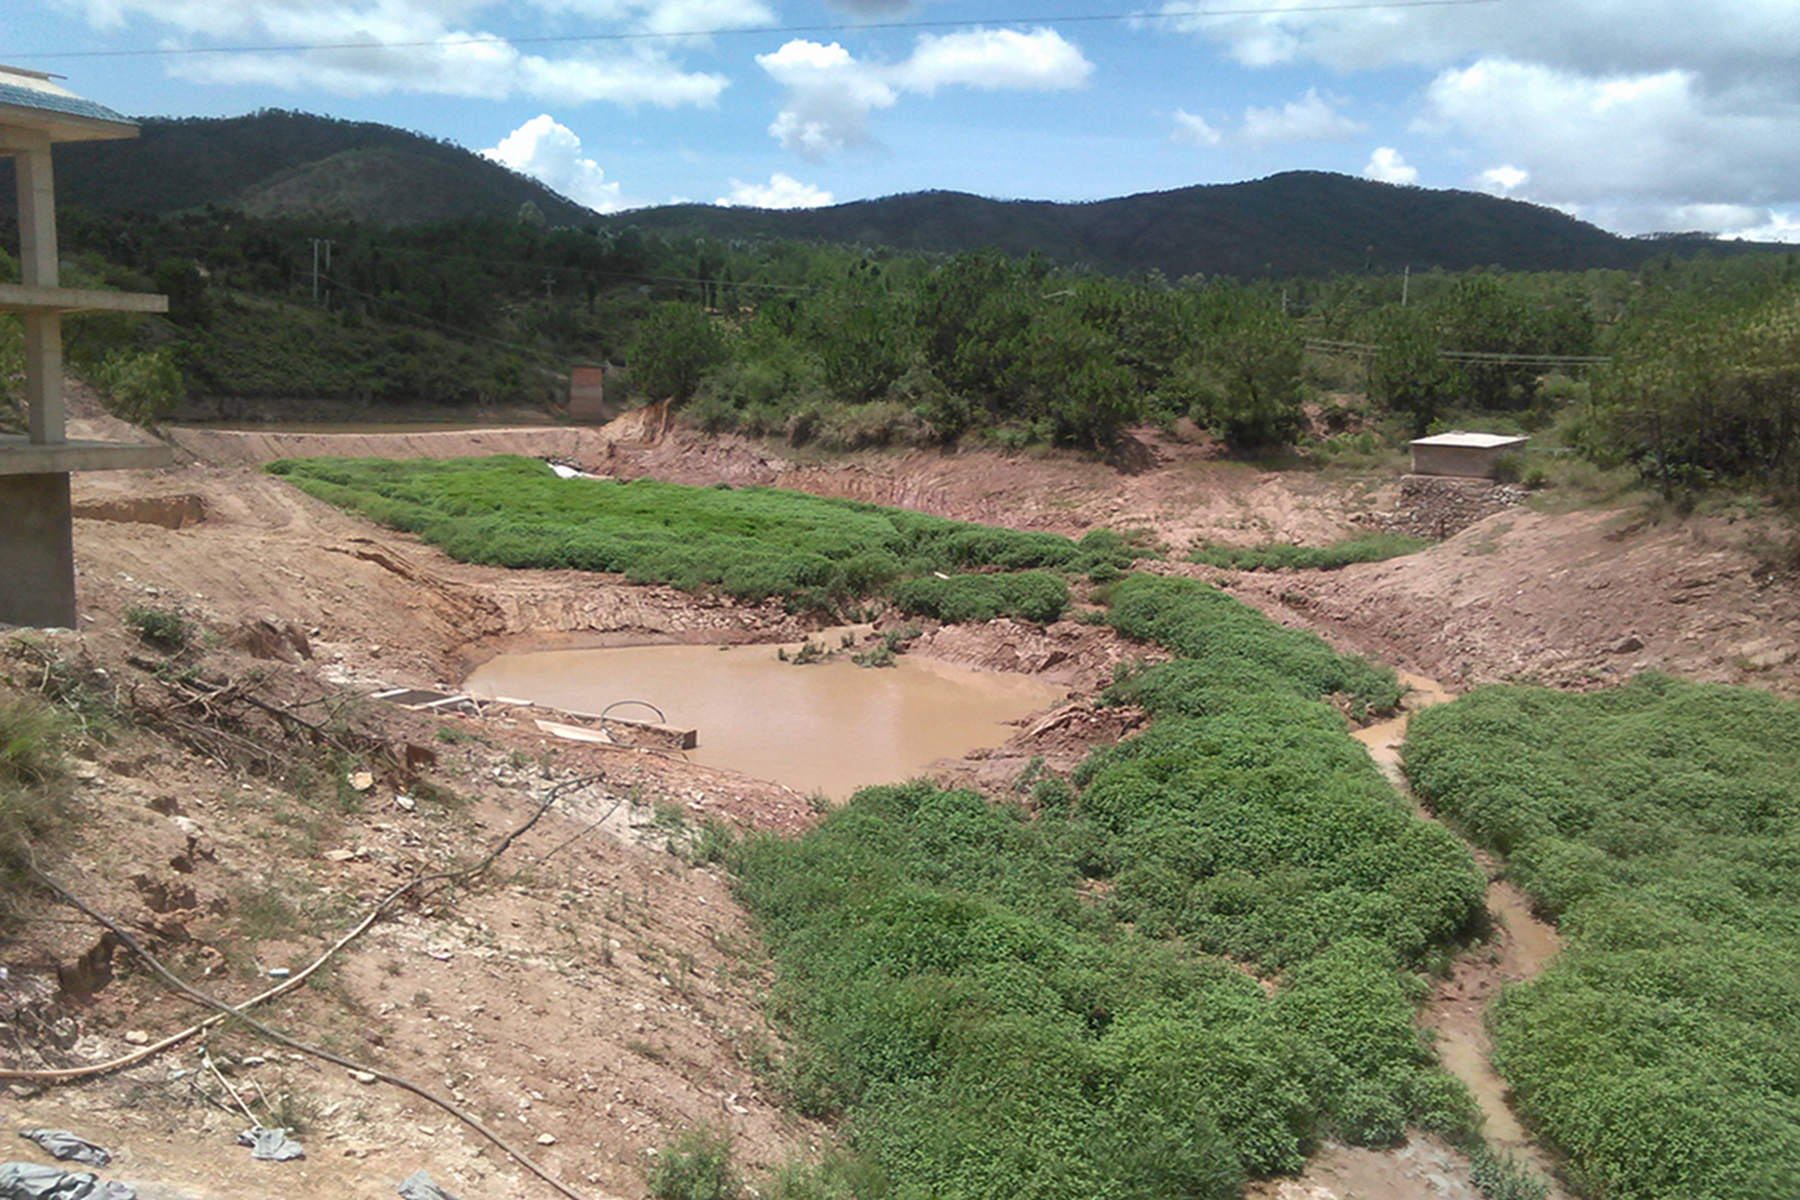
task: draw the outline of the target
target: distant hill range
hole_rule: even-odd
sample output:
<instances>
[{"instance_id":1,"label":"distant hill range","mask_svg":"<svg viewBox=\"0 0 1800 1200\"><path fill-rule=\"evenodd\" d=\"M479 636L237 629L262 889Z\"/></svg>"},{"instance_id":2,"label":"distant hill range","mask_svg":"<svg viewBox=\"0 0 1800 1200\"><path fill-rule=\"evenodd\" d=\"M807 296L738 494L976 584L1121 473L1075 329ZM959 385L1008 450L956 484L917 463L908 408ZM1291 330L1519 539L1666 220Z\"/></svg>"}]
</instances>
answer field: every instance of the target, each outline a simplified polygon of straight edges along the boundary
<instances>
[{"instance_id":1,"label":"distant hill range","mask_svg":"<svg viewBox=\"0 0 1800 1200\"><path fill-rule=\"evenodd\" d=\"M170 213L212 205L235 208L259 217L326 213L375 224L411 224L482 215L514 217L526 201L533 202L553 225L597 222L597 214L531 179L457 145L376 123L343 121L304 113L268 110L237 118L145 119L137 139L58 146L55 166L58 202L102 212Z\"/></svg>"},{"instance_id":2,"label":"distant hill range","mask_svg":"<svg viewBox=\"0 0 1800 1200\"><path fill-rule=\"evenodd\" d=\"M407 224L470 216L514 217L528 200L553 224L623 227L733 239L793 238L948 253L992 245L1015 255L1038 249L1056 261L1125 274L1281 276L1439 267L1450 270L1493 265L1511 269L1630 268L1663 253L1727 253L1776 248L1689 235L1626 239L1548 208L1477 193L1402 187L1322 172L1289 172L1250 182L1197 186L1086 203L993 200L957 192L927 191L814 209L779 211L678 204L603 217L535 181L453 144L390 127L279 110L235 118L147 119L136 141L72 144L58 149L58 191L62 202L105 212L172 212L214 204L264 216L328 213L377 224ZM10 207L10 185L0 201Z\"/></svg>"}]
</instances>

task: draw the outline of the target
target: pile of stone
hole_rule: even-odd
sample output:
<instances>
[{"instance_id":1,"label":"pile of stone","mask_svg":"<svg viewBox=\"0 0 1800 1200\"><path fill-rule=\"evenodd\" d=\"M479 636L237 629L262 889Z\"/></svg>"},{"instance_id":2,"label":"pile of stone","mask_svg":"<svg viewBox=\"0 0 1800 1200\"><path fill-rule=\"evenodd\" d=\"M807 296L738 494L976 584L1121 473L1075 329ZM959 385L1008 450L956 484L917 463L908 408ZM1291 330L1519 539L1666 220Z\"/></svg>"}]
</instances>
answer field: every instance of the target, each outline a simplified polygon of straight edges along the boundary
<instances>
[{"instance_id":1,"label":"pile of stone","mask_svg":"<svg viewBox=\"0 0 1800 1200\"><path fill-rule=\"evenodd\" d=\"M1373 528L1415 536L1441 539L1451 537L1488 516L1522 504L1530 493L1524 487L1480 478L1408 474L1402 478L1400 498L1392 511L1357 515L1357 523Z\"/></svg>"}]
</instances>

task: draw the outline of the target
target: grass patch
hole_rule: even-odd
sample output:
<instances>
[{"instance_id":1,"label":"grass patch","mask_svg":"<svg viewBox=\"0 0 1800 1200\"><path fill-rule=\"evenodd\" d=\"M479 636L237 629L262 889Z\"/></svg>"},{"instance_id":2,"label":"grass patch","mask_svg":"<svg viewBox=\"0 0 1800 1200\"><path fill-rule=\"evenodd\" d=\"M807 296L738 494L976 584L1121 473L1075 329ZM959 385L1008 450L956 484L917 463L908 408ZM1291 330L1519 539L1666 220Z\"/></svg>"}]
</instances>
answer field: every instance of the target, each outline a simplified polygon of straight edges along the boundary
<instances>
[{"instance_id":1,"label":"grass patch","mask_svg":"<svg viewBox=\"0 0 1800 1200\"><path fill-rule=\"evenodd\" d=\"M767 488L718 489L647 481L561 480L533 458L501 456L492 458L401 462L370 459L281 460L266 468L321 499L421 537L459 560L511 567L568 568L621 573L633 582L666 584L690 591L719 591L744 600L782 599L794 607L834 609L863 597L881 595L896 580L973 569L1086 573L1104 564L1127 566L1138 554L1116 533L1095 530L1078 542L1053 534L1002 530L894 509Z\"/></svg>"},{"instance_id":2,"label":"grass patch","mask_svg":"<svg viewBox=\"0 0 1800 1200\"><path fill-rule=\"evenodd\" d=\"M1316 547L1274 542L1252 547L1235 547L1207 544L1199 545L1188 554L1188 561L1224 568L1250 571L1286 569L1333 570L1356 563L1374 562L1415 553L1434 544L1432 540L1387 532L1374 532L1353 537L1328 546Z\"/></svg>"},{"instance_id":3,"label":"grass patch","mask_svg":"<svg viewBox=\"0 0 1800 1200\"><path fill-rule=\"evenodd\" d=\"M1800 1187L1800 792L1800 706L1762 692L1641 675L1625 686L1581 696L1525 687L1485 688L1416 717L1406 748L1406 768L1419 795L1481 844L1508 855L1508 871L1568 938L1564 952L1536 979L1505 991L1490 1012L1495 1064L1511 1085L1521 1111L1566 1152L1591 1194L1624 1198L1793 1196Z\"/></svg>"},{"instance_id":4,"label":"grass patch","mask_svg":"<svg viewBox=\"0 0 1800 1200\"><path fill-rule=\"evenodd\" d=\"M730 1162L730 1138L723 1133L704 1126L681 1133L662 1149L648 1173L647 1183L651 1194L657 1200L735 1200L743 1194L742 1182Z\"/></svg>"},{"instance_id":5,"label":"grass patch","mask_svg":"<svg viewBox=\"0 0 1800 1200\"><path fill-rule=\"evenodd\" d=\"M124 615L125 623L136 632L144 642L168 653L176 653L187 648L196 633L193 624L177 610L132 606L126 609Z\"/></svg>"},{"instance_id":6,"label":"grass patch","mask_svg":"<svg viewBox=\"0 0 1800 1200\"><path fill-rule=\"evenodd\" d=\"M1138 574L1109 586L1110 624L1127 636L1160 644L1179 656L1176 662L1148 669L1121 696L1151 708L1201 715L1241 707L1248 693L1270 690L1311 698L1341 694L1355 715L1394 713L1404 690L1392 671L1360 657L1338 655L1316 635L1279 626L1213 586L1192 580Z\"/></svg>"},{"instance_id":7,"label":"grass patch","mask_svg":"<svg viewBox=\"0 0 1800 1200\"><path fill-rule=\"evenodd\" d=\"M0 922L12 909L11 896L22 884L25 850L53 836L67 815L71 787L63 766L63 749L68 736L68 721L50 705L31 696L0 700Z\"/></svg>"},{"instance_id":8,"label":"grass patch","mask_svg":"<svg viewBox=\"0 0 1800 1200\"><path fill-rule=\"evenodd\" d=\"M905 613L953 623L983 623L1006 615L1046 624L1059 619L1069 604L1069 587L1061 577L1042 570L1005 574L965 574L941 578L930 576L903 580L892 588L893 601Z\"/></svg>"},{"instance_id":9,"label":"grass patch","mask_svg":"<svg viewBox=\"0 0 1800 1200\"><path fill-rule=\"evenodd\" d=\"M777 965L775 1009L797 1036L780 1076L793 1104L812 1115L844 1114L862 1196L1237 1197L1247 1177L1297 1170L1322 1137L1385 1145L1413 1126L1470 1141L1479 1118L1467 1093L1438 1067L1411 1020L1421 988L1410 973L1467 932L1479 917L1483 882L1469 854L1449 833L1413 818L1320 695L1358 682L1367 702L1399 688L1370 665L1338 658L1318 639L1284 630L1205 585L1132 576L1114 585L1115 619L1150 632L1199 670L1184 682L1204 692L1209 674L1234 674L1251 686L1181 704L1174 675L1164 680L1147 733L1090 759L1076 775L1079 793L1052 779L1037 787L1036 814L921 782L863 790L800 839L752 836L731 855L739 896L757 919ZM1273 997L1240 967L1282 977Z\"/></svg>"}]
</instances>

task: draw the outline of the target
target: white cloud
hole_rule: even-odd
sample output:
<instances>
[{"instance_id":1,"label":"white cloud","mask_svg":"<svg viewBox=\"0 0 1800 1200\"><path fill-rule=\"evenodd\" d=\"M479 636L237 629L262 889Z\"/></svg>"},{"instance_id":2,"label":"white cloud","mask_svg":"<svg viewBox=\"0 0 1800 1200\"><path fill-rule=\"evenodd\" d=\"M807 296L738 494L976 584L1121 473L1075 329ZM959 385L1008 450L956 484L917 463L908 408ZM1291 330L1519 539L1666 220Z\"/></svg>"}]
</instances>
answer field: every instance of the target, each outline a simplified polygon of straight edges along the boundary
<instances>
[{"instance_id":1,"label":"white cloud","mask_svg":"<svg viewBox=\"0 0 1800 1200\"><path fill-rule=\"evenodd\" d=\"M1262 66L1311 60L1343 72L1407 64L1435 68L1481 56L1507 57L1591 75L1652 73L1674 67L1694 70L1721 91L1750 79L1800 94L1800 74L1793 70L1793 47L1800 44L1800 7L1791 0L1733 0L1727 4L1696 5L1693 0L1514 0L1492 5L1325 11L1315 0L1269 0L1266 11L1253 15L1211 17L1195 13L1191 0L1166 0L1163 11L1182 15L1144 24L1146 28L1183 30L1222 44L1241 64Z\"/></svg>"},{"instance_id":2,"label":"white cloud","mask_svg":"<svg viewBox=\"0 0 1800 1200\"><path fill-rule=\"evenodd\" d=\"M930 95L940 87L957 85L985 90L1034 91L1066 90L1085 86L1094 68L1080 50L1051 28L1041 27L1027 33L1009 29L978 29L920 37L910 57L891 72L896 85L904 90Z\"/></svg>"},{"instance_id":3,"label":"white cloud","mask_svg":"<svg viewBox=\"0 0 1800 1200\"><path fill-rule=\"evenodd\" d=\"M1171 140L1180 143L1209 147L1219 145L1223 139L1223 135L1202 117L1178 108L1173 115L1175 128L1171 134Z\"/></svg>"},{"instance_id":4,"label":"white cloud","mask_svg":"<svg viewBox=\"0 0 1800 1200\"><path fill-rule=\"evenodd\" d=\"M1722 236L1732 239L1800 244L1800 209L1778 211L1770 209L1764 212L1764 221L1754 226L1725 231Z\"/></svg>"},{"instance_id":5,"label":"white cloud","mask_svg":"<svg viewBox=\"0 0 1800 1200\"><path fill-rule=\"evenodd\" d=\"M1504 164L1483 170L1477 177L1478 183L1483 189L1499 194L1506 194L1512 192L1527 182L1530 177L1529 171L1509 164Z\"/></svg>"},{"instance_id":6,"label":"white cloud","mask_svg":"<svg viewBox=\"0 0 1800 1200\"><path fill-rule=\"evenodd\" d=\"M1538 64L1484 58L1468 66L1440 72L1425 91L1426 113L1418 128L1438 132L1527 173L1515 195L1545 203L1581 206L1594 220L1632 232L1672 228L1668 220L1705 221L1684 227L1722 230L1752 207L1760 213L1800 195L1800 161L1770 148L1800 144L1800 106L1740 107L1739 98L1707 95L1693 72L1681 70L1589 77Z\"/></svg>"},{"instance_id":7,"label":"white cloud","mask_svg":"<svg viewBox=\"0 0 1800 1200\"><path fill-rule=\"evenodd\" d=\"M570 199L602 213L616 212L629 206L622 197L620 183L606 181L603 170L594 159L584 156L580 139L571 129L555 121L549 114L541 114L513 130L495 146L481 151L483 156L536 179Z\"/></svg>"},{"instance_id":8,"label":"white cloud","mask_svg":"<svg viewBox=\"0 0 1800 1200\"><path fill-rule=\"evenodd\" d=\"M689 71L671 56L668 43L637 42L624 49L583 46L555 56L526 53L506 38L481 28L483 15L504 18L515 6L496 0L239 0L221 5L210 0L55 0L99 29L139 21L174 45L202 47L222 41L322 47L283 53L214 53L170 57L165 67L171 75L202 83L322 91L350 97L405 93L488 99L526 97L562 105L600 101L629 105L713 105L729 81L719 73ZM534 8L612 23L620 32L648 32L702 28L731 28L770 22L774 16L761 0L533 0Z\"/></svg>"},{"instance_id":9,"label":"white cloud","mask_svg":"<svg viewBox=\"0 0 1800 1200\"><path fill-rule=\"evenodd\" d=\"M871 110L890 107L898 100L897 92L837 43L823 44L796 38L772 53L756 56L756 61L773 80L788 90L784 106L768 129L784 149L815 159L867 141L867 119Z\"/></svg>"},{"instance_id":10,"label":"white cloud","mask_svg":"<svg viewBox=\"0 0 1800 1200\"><path fill-rule=\"evenodd\" d=\"M957 86L993 90L1055 90L1082 87L1092 73L1092 63L1053 30L1014 31L977 29L940 36L921 35L909 57L896 65L859 60L837 43L824 44L804 39L791 40L772 53L757 56L756 63L788 92L768 131L784 148L813 160L869 141L868 120L872 111L893 107L904 93L932 95L940 88Z\"/></svg>"},{"instance_id":11,"label":"white cloud","mask_svg":"<svg viewBox=\"0 0 1800 1200\"><path fill-rule=\"evenodd\" d=\"M1419 173L1416 168L1407 164L1397 150L1391 147L1376 147L1361 173L1364 178L1391 184L1414 185L1418 182Z\"/></svg>"},{"instance_id":12,"label":"white cloud","mask_svg":"<svg viewBox=\"0 0 1800 1200\"><path fill-rule=\"evenodd\" d=\"M1166 20L1140 22L1139 29L1184 31L1211 41L1243 65L1299 67L1310 62L1342 74L1410 66L1434 72L1415 131L1440 134L1449 153L1509 168L1507 176L1476 172L1475 186L1571 211L1627 231L1665 228L1685 217L1719 223L1730 215L1694 205L1738 205L1774 214L1800 209L1800 159L1784 149L1800 143L1800 76L1793 49L1800 44L1800 4L1792 0L1744 0L1699 4L1691 0L1511 0L1487 5L1403 7L1326 11L1313 0L1269 0L1266 12L1219 18L1195 13L1189 0L1162 0Z\"/></svg>"},{"instance_id":13,"label":"white cloud","mask_svg":"<svg viewBox=\"0 0 1800 1200\"><path fill-rule=\"evenodd\" d=\"M1347 140L1367 131L1367 126L1344 115L1339 109L1341 102L1329 100L1319 94L1316 88L1309 88L1305 95L1278 108L1246 107L1240 138L1254 147L1280 143Z\"/></svg>"},{"instance_id":14,"label":"white cloud","mask_svg":"<svg viewBox=\"0 0 1800 1200\"><path fill-rule=\"evenodd\" d=\"M833 204L833 193L809 184L804 184L781 172L774 172L767 184L747 183L734 178L730 180L730 193L715 202L722 206L739 206L769 209L790 209L818 207Z\"/></svg>"}]
</instances>

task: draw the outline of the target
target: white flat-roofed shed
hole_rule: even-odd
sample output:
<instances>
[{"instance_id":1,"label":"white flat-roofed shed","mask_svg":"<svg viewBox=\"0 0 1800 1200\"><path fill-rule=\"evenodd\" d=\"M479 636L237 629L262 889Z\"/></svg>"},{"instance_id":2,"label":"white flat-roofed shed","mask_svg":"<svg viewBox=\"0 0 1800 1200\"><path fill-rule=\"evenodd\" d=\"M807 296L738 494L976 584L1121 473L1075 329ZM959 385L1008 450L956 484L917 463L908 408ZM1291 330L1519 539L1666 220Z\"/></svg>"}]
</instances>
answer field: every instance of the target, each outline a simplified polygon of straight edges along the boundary
<instances>
[{"instance_id":1,"label":"white flat-roofed shed","mask_svg":"<svg viewBox=\"0 0 1800 1200\"><path fill-rule=\"evenodd\" d=\"M75 606L69 473L75 471L166 466L172 459L167 446L67 439L64 404L61 322L63 314L78 311L166 312L164 296L60 287L51 151L55 143L135 137L137 125L108 108L77 96L46 74L0 65L0 153L13 161L17 194L20 284L0 284L0 312L18 315L23 323L27 434L0 437L0 623L74 626Z\"/></svg>"},{"instance_id":2,"label":"white flat-roofed shed","mask_svg":"<svg viewBox=\"0 0 1800 1200\"><path fill-rule=\"evenodd\" d=\"M1411 441L1413 474L1497 478L1499 460L1506 454L1520 450L1528 439L1520 436L1454 431Z\"/></svg>"}]
</instances>

